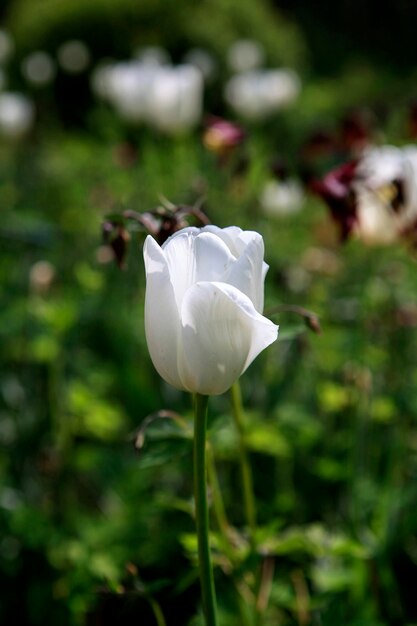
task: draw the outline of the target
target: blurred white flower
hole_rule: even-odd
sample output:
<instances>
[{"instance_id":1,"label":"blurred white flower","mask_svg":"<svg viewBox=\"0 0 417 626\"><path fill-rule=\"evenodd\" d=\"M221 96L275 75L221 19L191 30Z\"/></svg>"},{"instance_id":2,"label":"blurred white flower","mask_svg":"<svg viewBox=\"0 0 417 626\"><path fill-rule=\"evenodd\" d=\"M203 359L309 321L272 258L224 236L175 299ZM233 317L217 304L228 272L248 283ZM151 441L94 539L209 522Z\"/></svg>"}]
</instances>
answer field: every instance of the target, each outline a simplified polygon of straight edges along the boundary
<instances>
[{"instance_id":1,"label":"blurred white flower","mask_svg":"<svg viewBox=\"0 0 417 626\"><path fill-rule=\"evenodd\" d=\"M227 54L227 61L230 68L233 72L246 72L257 68L261 66L264 60L264 51L262 46L258 41L247 39L242 39L234 42L229 48Z\"/></svg>"},{"instance_id":2,"label":"blurred white flower","mask_svg":"<svg viewBox=\"0 0 417 626\"><path fill-rule=\"evenodd\" d=\"M23 76L25 77L27 81L35 85L40 86L46 85L52 82L56 72L55 62L49 54L43 51L35 51L26 57L22 62L21 68Z\"/></svg>"},{"instance_id":3,"label":"blurred white flower","mask_svg":"<svg viewBox=\"0 0 417 626\"><path fill-rule=\"evenodd\" d=\"M96 69L93 76L92 83L94 91L103 98L109 101L123 119L133 123L146 123L167 133L177 133L192 127L200 121L202 113L203 81L201 72L192 65L164 66L134 60L109 64Z\"/></svg>"},{"instance_id":4,"label":"blurred white flower","mask_svg":"<svg viewBox=\"0 0 417 626\"><path fill-rule=\"evenodd\" d=\"M90 53L88 48L84 42L77 40L70 40L63 43L58 49L57 53L58 61L63 70L71 74L77 74L86 70L90 62Z\"/></svg>"},{"instance_id":5,"label":"blurred white flower","mask_svg":"<svg viewBox=\"0 0 417 626\"><path fill-rule=\"evenodd\" d=\"M0 28L0 64L6 63L12 54L14 50L14 43L12 38L10 34L4 30Z\"/></svg>"},{"instance_id":6,"label":"blurred white flower","mask_svg":"<svg viewBox=\"0 0 417 626\"><path fill-rule=\"evenodd\" d=\"M205 82L210 81L214 76L216 72L216 63L214 57L206 50L202 48L193 48L187 52L184 58L184 64L193 66L197 68L201 73Z\"/></svg>"},{"instance_id":7,"label":"blurred white flower","mask_svg":"<svg viewBox=\"0 0 417 626\"><path fill-rule=\"evenodd\" d=\"M304 193L301 185L296 179L289 179L280 181L271 179L265 183L260 196L260 204L264 214L270 217L278 217L297 213L301 210L304 200Z\"/></svg>"},{"instance_id":8,"label":"blurred white flower","mask_svg":"<svg viewBox=\"0 0 417 626\"><path fill-rule=\"evenodd\" d=\"M0 134L9 138L19 138L28 132L32 126L34 119L35 111L32 102L23 94L11 92L4 92L0 94Z\"/></svg>"},{"instance_id":9,"label":"blurred white flower","mask_svg":"<svg viewBox=\"0 0 417 626\"><path fill-rule=\"evenodd\" d=\"M329 207L333 218L339 226L342 240L353 234L368 244L389 244L402 237L417 238L417 146L407 146L400 148L388 146L368 148L358 160L348 162L329 172L321 179L310 181L310 188L323 198Z\"/></svg>"},{"instance_id":10,"label":"blurred white flower","mask_svg":"<svg viewBox=\"0 0 417 626\"><path fill-rule=\"evenodd\" d=\"M200 121L202 113L203 81L201 72L191 65L182 65L174 67L164 67L159 69L151 82L149 92L149 122L157 128L170 133L177 133L188 129L194 126Z\"/></svg>"},{"instance_id":11,"label":"blurred white flower","mask_svg":"<svg viewBox=\"0 0 417 626\"><path fill-rule=\"evenodd\" d=\"M268 70L255 70L235 75L227 82L225 89L225 98L228 103L239 115L251 119L259 119L267 116L289 105L298 97L301 87L300 79L296 73L289 69L270 69Z\"/></svg>"},{"instance_id":12,"label":"blurred white flower","mask_svg":"<svg viewBox=\"0 0 417 626\"><path fill-rule=\"evenodd\" d=\"M417 146L406 146L402 148L391 146L384 146L379 148L370 148L358 162L352 186L356 201L356 219L353 231L361 238L370 243L391 243L417 223Z\"/></svg>"},{"instance_id":13,"label":"blurred white flower","mask_svg":"<svg viewBox=\"0 0 417 626\"><path fill-rule=\"evenodd\" d=\"M110 87L111 77L111 71L115 61L109 60L102 60L99 65L94 68L91 74L91 88L96 97L105 100L109 100Z\"/></svg>"},{"instance_id":14,"label":"blurred white flower","mask_svg":"<svg viewBox=\"0 0 417 626\"><path fill-rule=\"evenodd\" d=\"M156 69L151 66L143 64L138 61L127 61L110 64L97 69L93 78L96 91L100 91L101 96L108 100L114 107L120 116L130 122L139 122L147 120L148 108L148 97L150 86L154 78Z\"/></svg>"}]
</instances>

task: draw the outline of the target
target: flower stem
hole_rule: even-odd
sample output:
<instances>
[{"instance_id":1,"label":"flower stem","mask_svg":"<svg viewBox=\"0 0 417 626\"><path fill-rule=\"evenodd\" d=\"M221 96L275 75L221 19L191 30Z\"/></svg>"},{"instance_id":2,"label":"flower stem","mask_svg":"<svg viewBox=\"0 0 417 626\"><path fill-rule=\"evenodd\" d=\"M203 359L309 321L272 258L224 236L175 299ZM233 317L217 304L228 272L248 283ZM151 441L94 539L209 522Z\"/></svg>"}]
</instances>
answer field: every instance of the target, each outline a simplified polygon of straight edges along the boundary
<instances>
[{"instance_id":1,"label":"flower stem","mask_svg":"<svg viewBox=\"0 0 417 626\"><path fill-rule=\"evenodd\" d=\"M216 602L213 573L210 554L209 539L209 526L206 477L206 432L208 397L197 393L195 399L194 453L194 490L199 563L202 598L206 626L217 626L217 619Z\"/></svg>"},{"instance_id":2,"label":"flower stem","mask_svg":"<svg viewBox=\"0 0 417 626\"><path fill-rule=\"evenodd\" d=\"M244 438L243 407L240 387L238 381L231 386L232 412L239 439L239 454L241 470L244 503L246 522L250 530L252 545L254 542L254 537L256 530L256 510L254 497L252 473L246 448Z\"/></svg>"},{"instance_id":3,"label":"flower stem","mask_svg":"<svg viewBox=\"0 0 417 626\"><path fill-rule=\"evenodd\" d=\"M222 538L223 548L226 554L231 561L233 560L233 549L230 543L230 525L227 518L218 477L212 448L208 446L206 451L207 455L207 469L210 488L215 519Z\"/></svg>"},{"instance_id":4,"label":"flower stem","mask_svg":"<svg viewBox=\"0 0 417 626\"><path fill-rule=\"evenodd\" d=\"M159 605L152 597L147 597L148 601L151 607L152 611L154 615L157 626L166 626L166 622L163 614L161 609Z\"/></svg>"}]
</instances>

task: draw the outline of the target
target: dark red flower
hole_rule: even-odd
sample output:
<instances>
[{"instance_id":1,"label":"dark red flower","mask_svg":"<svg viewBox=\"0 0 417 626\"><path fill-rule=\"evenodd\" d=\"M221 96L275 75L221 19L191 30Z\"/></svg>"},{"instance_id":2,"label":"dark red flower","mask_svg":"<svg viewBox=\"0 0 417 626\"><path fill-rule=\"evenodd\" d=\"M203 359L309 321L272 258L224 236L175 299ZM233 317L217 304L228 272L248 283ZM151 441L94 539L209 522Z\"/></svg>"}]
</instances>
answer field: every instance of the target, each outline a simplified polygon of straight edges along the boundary
<instances>
[{"instance_id":1,"label":"dark red flower","mask_svg":"<svg viewBox=\"0 0 417 626\"><path fill-rule=\"evenodd\" d=\"M352 231L357 219L357 210L356 199L352 184L355 176L357 165L357 161L351 161L332 170L321 179L313 179L309 184L310 190L314 193L318 195L326 202L330 209L332 217L339 226L341 239L345 241Z\"/></svg>"}]
</instances>

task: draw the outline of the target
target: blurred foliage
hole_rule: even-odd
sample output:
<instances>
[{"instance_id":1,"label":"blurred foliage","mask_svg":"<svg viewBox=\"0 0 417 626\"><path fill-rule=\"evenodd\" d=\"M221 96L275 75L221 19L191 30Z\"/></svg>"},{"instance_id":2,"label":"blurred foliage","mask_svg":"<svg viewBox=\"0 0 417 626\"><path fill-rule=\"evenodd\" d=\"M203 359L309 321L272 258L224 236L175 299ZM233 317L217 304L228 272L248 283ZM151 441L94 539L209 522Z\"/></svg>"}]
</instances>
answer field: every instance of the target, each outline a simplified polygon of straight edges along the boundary
<instances>
[{"instance_id":1,"label":"blurred foliage","mask_svg":"<svg viewBox=\"0 0 417 626\"><path fill-rule=\"evenodd\" d=\"M213 546L222 626L255 623L251 610L259 588L270 596L261 621L265 625L411 626L417 622L415 583L417 575L417 330L417 284L415 251L400 247L369 249L354 241L340 247L323 205L308 196L301 214L274 220L261 214L259 196L275 154L284 154L296 173L304 139L318 127L335 133L342 117L351 107L369 105L383 140L405 143L411 79L392 76L369 65L347 67L336 79L311 77L295 107L257 125L248 125L248 137L240 155L221 165L203 146L198 132L173 139L121 123L105 106L92 105L77 128L67 131L55 114L65 104L41 93L38 100L38 124L28 140L0 143L0 475L0 621L70 626L114 623L164 625L201 625L192 498L191 399L165 385L155 373L146 349L143 327L144 270L140 251L145 232L132 228L125 272L119 269L101 239L100 228L107 215L129 210L147 211L168 200L180 204L201 204L213 223L258 230L264 235L267 261L266 310L284 303L307 307L319 315L323 334L310 333L301 319L289 311L273 315L281 327L281 339L253 364L242 380L245 408L245 441L253 469L258 521L256 554L250 548L240 488L238 433L233 425L229 395L211 399L209 436L215 476L225 505L229 541L225 541L212 505ZM38 47L49 48L69 36L85 37L99 56L107 46L120 56L133 46L158 42L179 53L190 44L203 43L221 56L235 36L260 35L271 63L303 64L305 47L298 27L288 25L264 3L222 1L194 3L50 1L13 2L8 18L21 52ZM180 419L153 419L146 429L141 449L134 448L140 426L161 408L176 412Z\"/></svg>"},{"instance_id":2,"label":"blurred foliage","mask_svg":"<svg viewBox=\"0 0 417 626\"><path fill-rule=\"evenodd\" d=\"M9 13L8 24L17 41L18 47L24 52L39 48L52 50L68 37L76 37L85 40L97 56L113 55L120 56L130 53L132 44L137 48L148 45L163 45L176 56L195 46L203 46L223 59L229 45L239 38L251 38L257 33L262 33L262 42L265 48L269 63L299 66L305 58L305 48L302 36L296 25L285 19L265 0L254 2L250 0L213 0L197 3L190 0L143 0L136 2L129 0L120 0L116 3L111 0L93 0L87 3L80 0L37 0L36 12L31 11L32 3L28 0L14 0Z\"/></svg>"}]
</instances>

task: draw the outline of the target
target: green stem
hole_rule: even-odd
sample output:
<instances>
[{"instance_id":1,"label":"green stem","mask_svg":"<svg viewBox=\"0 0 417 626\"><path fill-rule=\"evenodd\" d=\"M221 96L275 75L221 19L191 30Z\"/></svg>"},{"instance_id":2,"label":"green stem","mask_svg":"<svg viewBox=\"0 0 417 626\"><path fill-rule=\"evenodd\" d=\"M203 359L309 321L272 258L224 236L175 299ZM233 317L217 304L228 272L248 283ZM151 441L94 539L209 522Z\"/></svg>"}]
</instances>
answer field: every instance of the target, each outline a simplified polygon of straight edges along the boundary
<instances>
[{"instance_id":1,"label":"green stem","mask_svg":"<svg viewBox=\"0 0 417 626\"><path fill-rule=\"evenodd\" d=\"M206 477L206 432L208 397L196 393L195 400L194 452L194 484L195 508L199 563L202 598L206 626L217 626L215 590L209 543L209 526Z\"/></svg>"},{"instance_id":2,"label":"green stem","mask_svg":"<svg viewBox=\"0 0 417 626\"><path fill-rule=\"evenodd\" d=\"M241 393L239 382L235 382L231 388L232 410L233 416L239 439L239 455L241 470L244 504L246 520L248 526L250 530L252 545L254 542L254 538L256 530L256 510L254 497L253 482L252 474L244 438L245 438L243 418L243 409Z\"/></svg>"},{"instance_id":3,"label":"green stem","mask_svg":"<svg viewBox=\"0 0 417 626\"><path fill-rule=\"evenodd\" d=\"M166 626L166 621L159 605L152 597L147 598L153 612L156 622L157 626Z\"/></svg>"},{"instance_id":4,"label":"green stem","mask_svg":"<svg viewBox=\"0 0 417 626\"><path fill-rule=\"evenodd\" d=\"M214 511L219 529L227 537L230 526L228 522L226 514L220 486L214 459L213 451L210 446L207 449L207 467L209 482L213 504Z\"/></svg>"}]
</instances>

